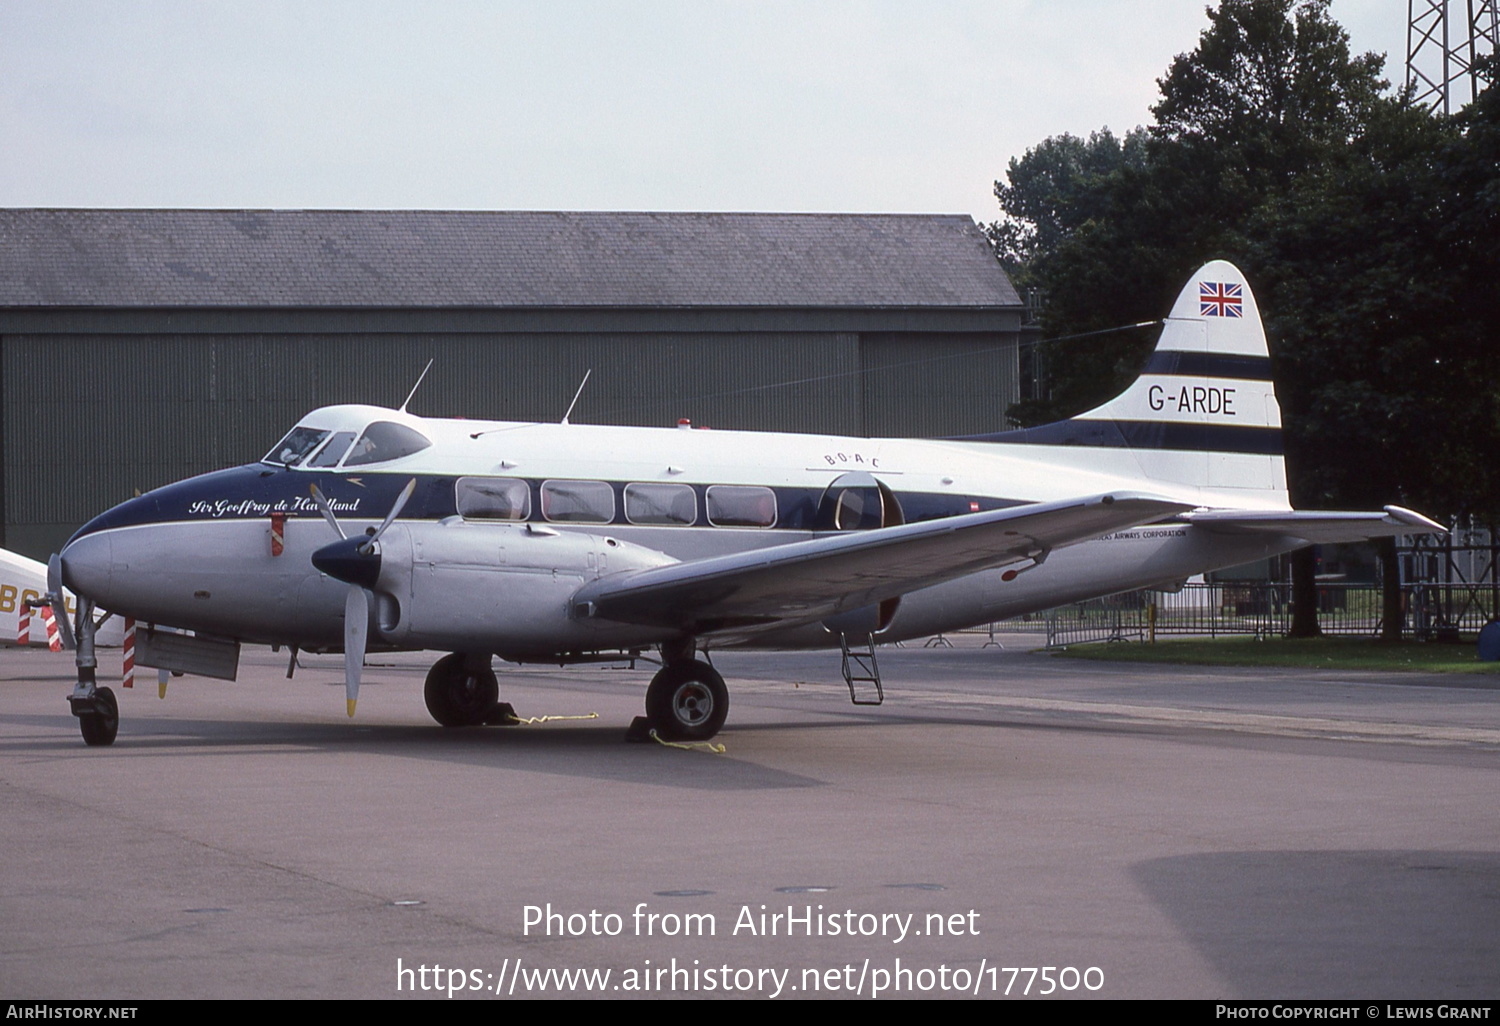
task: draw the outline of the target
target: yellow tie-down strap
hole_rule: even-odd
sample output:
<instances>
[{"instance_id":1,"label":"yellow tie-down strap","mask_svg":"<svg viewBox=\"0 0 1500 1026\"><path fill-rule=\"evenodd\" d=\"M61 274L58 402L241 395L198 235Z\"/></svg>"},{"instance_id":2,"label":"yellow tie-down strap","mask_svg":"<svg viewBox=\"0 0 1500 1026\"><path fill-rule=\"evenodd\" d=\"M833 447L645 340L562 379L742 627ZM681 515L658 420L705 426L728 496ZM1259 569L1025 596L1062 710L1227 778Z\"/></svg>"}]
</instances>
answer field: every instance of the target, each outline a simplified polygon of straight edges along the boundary
<instances>
[{"instance_id":1,"label":"yellow tie-down strap","mask_svg":"<svg viewBox=\"0 0 1500 1026\"><path fill-rule=\"evenodd\" d=\"M575 715L547 715L523 718L513 715L507 717L508 722L517 725L536 725L553 721L598 719L600 715L596 712L587 714Z\"/></svg>"},{"instance_id":2,"label":"yellow tie-down strap","mask_svg":"<svg viewBox=\"0 0 1500 1026\"><path fill-rule=\"evenodd\" d=\"M654 728L649 731L649 736L659 744L663 746L686 750L702 750L717 754L725 754L727 749L724 745L707 741L703 742L694 742L684 743L668 741L660 737Z\"/></svg>"}]
</instances>

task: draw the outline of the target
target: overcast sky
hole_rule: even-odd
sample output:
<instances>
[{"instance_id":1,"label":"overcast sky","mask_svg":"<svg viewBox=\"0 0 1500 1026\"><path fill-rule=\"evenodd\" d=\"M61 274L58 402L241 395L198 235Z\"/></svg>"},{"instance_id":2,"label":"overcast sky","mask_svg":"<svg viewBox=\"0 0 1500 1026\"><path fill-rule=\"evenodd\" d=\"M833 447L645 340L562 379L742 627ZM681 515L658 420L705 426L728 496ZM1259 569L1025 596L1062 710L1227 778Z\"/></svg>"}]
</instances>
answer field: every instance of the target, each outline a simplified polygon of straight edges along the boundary
<instances>
[{"instance_id":1,"label":"overcast sky","mask_svg":"<svg viewBox=\"0 0 1500 1026\"><path fill-rule=\"evenodd\" d=\"M2 0L0 15L0 206L363 208L959 212L985 222L998 214L991 190L1011 159L1048 136L1143 124L1172 56L1192 49L1206 23L1205 0L865 0L651 0L518 2L270 0L78 3L61 0ZM1332 13L1350 32L1355 50L1388 53L1387 78L1403 77L1405 0L1334 0Z\"/></svg>"}]
</instances>

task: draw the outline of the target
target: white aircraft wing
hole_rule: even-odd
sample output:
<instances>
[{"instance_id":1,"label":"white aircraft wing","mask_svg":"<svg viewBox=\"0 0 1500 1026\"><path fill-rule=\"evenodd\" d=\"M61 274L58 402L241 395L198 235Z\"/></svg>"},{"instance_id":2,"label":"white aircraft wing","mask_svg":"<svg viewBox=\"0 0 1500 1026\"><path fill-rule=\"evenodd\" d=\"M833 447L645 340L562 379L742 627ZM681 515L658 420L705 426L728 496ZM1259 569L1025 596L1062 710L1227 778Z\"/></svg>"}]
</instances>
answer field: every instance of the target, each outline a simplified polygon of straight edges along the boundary
<instances>
[{"instance_id":1,"label":"white aircraft wing","mask_svg":"<svg viewBox=\"0 0 1500 1026\"><path fill-rule=\"evenodd\" d=\"M1385 506L1383 512L1212 510L1185 514L1181 519L1210 530L1231 533L1265 533L1299 538L1311 544L1326 544L1363 541L1376 538L1415 534L1444 533L1446 528L1425 516L1397 506Z\"/></svg>"},{"instance_id":2,"label":"white aircraft wing","mask_svg":"<svg viewBox=\"0 0 1500 1026\"><path fill-rule=\"evenodd\" d=\"M593 616L626 623L682 628L691 633L790 625L816 621L979 571L1029 559L1041 561L1050 550L1181 513L1188 504L1141 493L1116 494L1025 505L900 526L828 536L755 551L674 564L600 578L576 593L573 606Z\"/></svg>"}]
</instances>

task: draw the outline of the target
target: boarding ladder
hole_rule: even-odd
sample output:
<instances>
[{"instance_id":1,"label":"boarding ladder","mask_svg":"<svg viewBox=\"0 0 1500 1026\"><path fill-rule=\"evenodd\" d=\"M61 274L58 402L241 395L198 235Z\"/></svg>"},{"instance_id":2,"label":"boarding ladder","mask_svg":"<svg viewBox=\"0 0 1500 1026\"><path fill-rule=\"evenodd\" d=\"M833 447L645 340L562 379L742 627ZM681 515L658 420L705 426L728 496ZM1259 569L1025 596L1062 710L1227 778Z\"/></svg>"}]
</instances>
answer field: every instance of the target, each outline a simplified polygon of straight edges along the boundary
<instances>
[{"instance_id":1,"label":"boarding ladder","mask_svg":"<svg viewBox=\"0 0 1500 1026\"><path fill-rule=\"evenodd\" d=\"M883 691L875 653L875 645L872 634L864 634L864 644L856 649L851 649L848 634L840 633L842 656L842 671L853 704L875 706L883 704ZM873 685L875 698L861 698L858 685Z\"/></svg>"}]
</instances>

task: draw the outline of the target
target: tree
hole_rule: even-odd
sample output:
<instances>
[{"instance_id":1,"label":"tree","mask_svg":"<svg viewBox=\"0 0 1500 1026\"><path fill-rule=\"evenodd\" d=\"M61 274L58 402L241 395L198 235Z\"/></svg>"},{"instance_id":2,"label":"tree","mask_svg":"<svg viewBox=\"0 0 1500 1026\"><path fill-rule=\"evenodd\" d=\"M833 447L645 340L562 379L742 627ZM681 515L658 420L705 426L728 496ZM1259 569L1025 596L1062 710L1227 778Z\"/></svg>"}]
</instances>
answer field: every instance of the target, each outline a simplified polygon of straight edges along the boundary
<instances>
[{"instance_id":1,"label":"tree","mask_svg":"<svg viewBox=\"0 0 1500 1026\"><path fill-rule=\"evenodd\" d=\"M994 190L1005 216L988 228L1002 265L1020 283L1025 285L1032 259L1051 251L1086 222L1105 213L1101 206L1103 180L1125 167L1145 167L1147 132L1139 127L1118 140L1107 127L1084 139L1067 134L1049 139L1009 162L1008 185L996 181Z\"/></svg>"},{"instance_id":2,"label":"tree","mask_svg":"<svg viewBox=\"0 0 1500 1026\"><path fill-rule=\"evenodd\" d=\"M1144 178L1148 172L1147 132L1138 128L1117 139L1106 127L1085 140L1068 134L1046 140L1009 164L1007 183L996 182L995 192L1005 216L987 228L1000 260L1020 288L1040 288L1045 298L1043 329L1051 335L1096 331L1131 320L1135 300L1130 287L1113 278L1116 264L1097 259L1095 237L1102 228L1113 233L1124 220L1119 201L1129 191L1119 184L1123 177ZM1116 384L1138 365L1143 335L1092 340L1091 344L1058 350L1065 361L1051 377L1048 397L1022 401L1007 411L1011 421L1023 427L1046 422L1092 406L1114 394Z\"/></svg>"},{"instance_id":3,"label":"tree","mask_svg":"<svg viewBox=\"0 0 1500 1026\"><path fill-rule=\"evenodd\" d=\"M1346 33L1328 15L1328 0L1222 0L1194 51L1176 58L1161 81L1154 123L1131 157L1106 165L1109 148L1063 137L1045 142L1011 164L1009 185L996 188L1007 218L996 226L997 239L1016 241L1006 259L1025 261L1022 280L1045 291L1044 333L1064 336L1157 317L1188 273L1210 257L1231 258L1247 272L1266 310L1285 421L1293 497L1299 506L1364 505L1400 501L1442 514L1500 508L1500 486L1492 455L1500 444L1500 407L1490 354L1500 298L1494 240L1500 235L1500 104L1488 92L1454 122L1435 119L1383 94L1380 56L1351 56ZM1012 408L1022 424L1072 415L1107 398L1137 371L1155 333L1058 345L1050 403ZM1031 173L1072 155L1063 178Z\"/></svg>"},{"instance_id":4,"label":"tree","mask_svg":"<svg viewBox=\"0 0 1500 1026\"><path fill-rule=\"evenodd\" d=\"M1194 52L1179 56L1159 83L1163 99L1152 109L1158 123L1117 140L1105 130L1084 141L1067 135L1047 140L1010 165L1007 182L995 186L1005 216L990 227L1006 266L1022 265L1017 283L1043 290L1043 334L1063 337L1154 319L1172 301L1183 279L1205 260L1222 255L1245 262L1248 246L1244 231L1251 214L1347 143L1384 87L1379 56L1350 57L1347 36L1327 15L1327 0L1228 0L1209 12L1210 22ZM1049 400L1017 405L1009 414L1024 426L1066 416L1109 398L1136 373L1155 335L1138 332L1058 346L1050 361Z\"/></svg>"},{"instance_id":5,"label":"tree","mask_svg":"<svg viewBox=\"0 0 1500 1026\"><path fill-rule=\"evenodd\" d=\"M1157 123L1151 128L1152 138L1177 144L1178 151L1213 164L1232 178L1226 183L1233 189L1248 189L1252 205L1265 189L1288 185L1327 155L1357 136L1388 83L1380 77L1384 58L1372 53L1351 57L1347 33L1328 16L1328 0L1227 0L1208 12L1210 27L1203 32L1197 49L1175 58L1166 76L1159 81L1163 99L1151 109Z\"/></svg>"}]
</instances>

